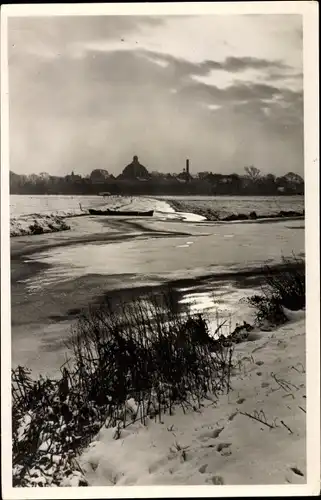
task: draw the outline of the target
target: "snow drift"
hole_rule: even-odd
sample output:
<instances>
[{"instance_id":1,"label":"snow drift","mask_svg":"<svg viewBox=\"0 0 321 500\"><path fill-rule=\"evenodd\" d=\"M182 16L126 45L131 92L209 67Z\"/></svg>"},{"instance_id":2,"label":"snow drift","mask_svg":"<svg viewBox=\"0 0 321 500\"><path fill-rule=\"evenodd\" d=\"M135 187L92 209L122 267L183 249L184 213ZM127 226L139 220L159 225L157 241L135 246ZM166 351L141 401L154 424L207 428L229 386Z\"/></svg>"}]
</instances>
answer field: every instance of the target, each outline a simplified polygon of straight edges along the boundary
<instances>
[{"instance_id":1,"label":"snow drift","mask_svg":"<svg viewBox=\"0 0 321 500\"><path fill-rule=\"evenodd\" d=\"M55 215L46 215L36 214L34 215L30 215L22 216L18 218L14 218L10 220L10 235L11 237L27 235L39 234L55 232L69 230L70 226L68 225L63 217Z\"/></svg>"},{"instance_id":2,"label":"snow drift","mask_svg":"<svg viewBox=\"0 0 321 500\"><path fill-rule=\"evenodd\" d=\"M25 205L16 202L11 205L10 236L20 236L47 233L66 230L70 228L65 219L80 216L89 216L89 209L94 208L104 210L108 209L115 210L124 210L143 211L154 210L154 216L163 220L173 219L187 221L203 221L204 217L194 214L177 212L165 201L152 198L143 197L109 196L104 198L100 196L92 197L88 198L84 197L54 197L49 201L49 196L43 196L42 199L30 197L20 197L27 198ZM34 212L35 207L40 211Z\"/></svg>"},{"instance_id":3,"label":"snow drift","mask_svg":"<svg viewBox=\"0 0 321 500\"><path fill-rule=\"evenodd\" d=\"M305 435L306 431L305 356L305 321L301 318L295 322L289 323L275 331L253 335L252 341L244 342L236 347L235 353L239 362L232 378L232 391L227 395L221 396L218 401L205 400L200 412L190 411L185 413L178 408L172 416L164 415L162 424L151 421L144 427L140 422L123 429L115 440L115 429L102 429L80 458L80 462L90 486L127 485L187 485L198 484L217 485L302 484L306 483Z\"/></svg>"}]
</instances>

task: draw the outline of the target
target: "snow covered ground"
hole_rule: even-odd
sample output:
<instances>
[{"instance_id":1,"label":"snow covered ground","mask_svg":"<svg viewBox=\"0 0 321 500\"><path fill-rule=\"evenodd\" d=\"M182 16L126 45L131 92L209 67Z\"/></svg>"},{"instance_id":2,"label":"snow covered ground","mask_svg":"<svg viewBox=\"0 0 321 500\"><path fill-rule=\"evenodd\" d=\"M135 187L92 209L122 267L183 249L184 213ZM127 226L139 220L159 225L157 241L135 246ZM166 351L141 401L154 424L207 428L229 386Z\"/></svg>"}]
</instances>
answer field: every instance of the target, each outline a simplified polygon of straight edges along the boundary
<instances>
[{"instance_id":1,"label":"snow covered ground","mask_svg":"<svg viewBox=\"0 0 321 500\"><path fill-rule=\"evenodd\" d=\"M48 233L56 232L70 229L70 228L63 217L55 215L50 215L33 214L29 215L26 215L15 218L10 219L10 235L11 237L35 234Z\"/></svg>"},{"instance_id":2,"label":"snow covered ground","mask_svg":"<svg viewBox=\"0 0 321 500\"><path fill-rule=\"evenodd\" d=\"M39 228L40 232L47 233L69 229L67 218L89 214L89 208L97 208L101 209L145 211L150 210L155 210L155 217L161 220L174 220L198 222L205 220L205 217L191 213L186 213L176 212L166 201L143 197L110 196L105 198L99 196L93 197L47 196L39 197L30 197L20 196L21 200L16 200L17 196L13 196L14 199L10 207L11 214L10 221L10 236L21 236L30 234L39 234ZM38 229L37 233L33 229L36 224ZM26 204L22 203L24 197Z\"/></svg>"},{"instance_id":3,"label":"snow covered ground","mask_svg":"<svg viewBox=\"0 0 321 500\"><path fill-rule=\"evenodd\" d=\"M171 205L173 201L171 197L162 199L144 196L129 196L111 195L107 197L95 196L41 195L36 196L10 195L10 236L19 236L34 233L30 226L35 223L43 228L44 233L63 230L63 218L89 214L89 208L101 209L145 211L154 209L154 218L165 221L206 222L206 210L216 210L220 219L227 215L238 213L238 208L243 207L246 214L253 207L261 213L275 214L282 208L294 208L298 209L304 206L302 199L290 197L284 201L282 197L271 200L267 199L253 200L240 199L236 200L232 197L202 197L198 199L186 197L176 203L176 211ZM61 218L59 224L56 218Z\"/></svg>"},{"instance_id":4,"label":"snow covered ground","mask_svg":"<svg viewBox=\"0 0 321 500\"><path fill-rule=\"evenodd\" d=\"M290 322L274 331L253 333L247 342L237 345L235 352L236 365L233 371L232 389L228 395L222 395L218 401L207 399L199 412L191 411L185 414L179 407L172 416L167 415L162 418L162 423L149 422L146 426L136 423L121 431L119 439L114 439L115 429L102 428L96 438L81 456L79 462L91 486L131 485L239 485L305 484L307 480L306 462L306 396L305 351L305 320L303 312L289 313Z\"/></svg>"}]
</instances>

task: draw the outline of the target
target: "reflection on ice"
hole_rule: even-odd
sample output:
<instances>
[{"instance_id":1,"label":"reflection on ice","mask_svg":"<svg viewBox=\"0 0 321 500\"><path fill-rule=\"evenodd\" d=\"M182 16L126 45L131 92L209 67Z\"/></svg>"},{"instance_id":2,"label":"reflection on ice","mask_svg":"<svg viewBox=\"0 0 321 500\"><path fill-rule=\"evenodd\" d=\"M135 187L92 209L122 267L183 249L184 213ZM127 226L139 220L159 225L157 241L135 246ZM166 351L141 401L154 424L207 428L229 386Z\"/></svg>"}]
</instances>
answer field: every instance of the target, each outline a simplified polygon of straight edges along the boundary
<instances>
[{"instance_id":1,"label":"reflection on ice","mask_svg":"<svg viewBox=\"0 0 321 500\"><path fill-rule=\"evenodd\" d=\"M186 294L183 299L179 300L181 304L188 304L190 310L193 311L201 311L209 309L213 307L214 299L214 297L212 293L206 292L198 292L200 293L196 293Z\"/></svg>"},{"instance_id":2,"label":"reflection on ice","mask_svg":"<svg viewBox=\"0 0 321 500\"><path fill-rule=\"evenodd\" d=\"M218 282L215 287L208 285L206 286L207 290L203 291L195 292L194 288L180 289L180 292L185 292L179 302L187 308L192 313L196 313L200 312L205 314L209 317L212 330L210 334L214 335L216 329L220 324L224 322L224 326L220 329L220 334L227 335L234 330L236 326L245 320L251 323L253 312L247 303L246 299L258 291L252 288L238 288L231 283L227 282Z\"/></svg>"},{"instance_id":3,"label":"reflection on ice","mask_svg":"<svg viewBox=\"0 0 321 500\"><path fill-rule=\"evenodd\" d=\"M193 242L190 235L186 236L149 238L107 243L88 243L52 248L48 251L31 255L29 260L45 263L50 267L30 279L27 283L28 288L43 288L48 283L58 283L62 280L94 274L123 276L136 274L138 281L147 276L159 281L183 278L193 278L200 275L226 273L260 267L269 261L271 265L281 262L282 256L300 255L304 250L304 240L302 233L286 226L285 223L257 225L234 225L232 235L231 228L223 225L215 228L215 233L203 234L193 234Z\"/></svg>"}]
</instances>

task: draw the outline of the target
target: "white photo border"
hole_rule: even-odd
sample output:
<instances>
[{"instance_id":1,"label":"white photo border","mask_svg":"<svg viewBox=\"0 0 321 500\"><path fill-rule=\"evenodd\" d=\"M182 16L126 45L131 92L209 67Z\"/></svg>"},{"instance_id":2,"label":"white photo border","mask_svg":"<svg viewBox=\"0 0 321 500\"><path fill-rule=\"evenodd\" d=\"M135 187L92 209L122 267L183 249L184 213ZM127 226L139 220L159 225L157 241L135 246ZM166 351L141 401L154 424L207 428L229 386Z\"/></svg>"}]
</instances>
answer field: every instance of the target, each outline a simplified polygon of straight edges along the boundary
<instances>
[{"instance_id":1,"label":"white photo border","mask_svg":"<svg viewBox=\"0 0 321 500\"><path fill-rule=\"evenodd\" d=\"M2 492L5 499L107 498L214 497L236 496L241 497L318 495L320 491L320 289L319 230L319 158L318 27L318 3L310 1L258 2L208 2L156 3L72 4L4 5L1 9L1 332L2 381L1 416L2 438ZM184 15L296 14L301 15L303 22L304 113L305 212L306 216L305 227L307 290L306 324L307 390L307 483L303 485L207 486L162 486L92 487L12 488L11 406L11 382L10 378L11 360L10 259L9 202L9 137L7 25L9 17L123 15Z\"/></svg>"}]
</instances>

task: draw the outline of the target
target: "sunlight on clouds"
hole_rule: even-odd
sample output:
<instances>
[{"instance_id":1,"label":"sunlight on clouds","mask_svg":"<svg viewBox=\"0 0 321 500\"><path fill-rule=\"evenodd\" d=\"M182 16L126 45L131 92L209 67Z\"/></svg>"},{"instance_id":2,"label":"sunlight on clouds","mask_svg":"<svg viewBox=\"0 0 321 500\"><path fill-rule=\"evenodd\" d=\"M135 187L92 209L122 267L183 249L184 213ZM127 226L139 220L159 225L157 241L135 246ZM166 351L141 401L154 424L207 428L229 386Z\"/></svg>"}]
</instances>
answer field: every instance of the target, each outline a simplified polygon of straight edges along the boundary
<instances>
[{"instance_id":1,"label":"sunlight on clouds","mask_svg":"<svg viewBox=\"0 0 321 500\"><path fill-rule=\"evenodd\" d=\"M70 48L70 53L80 55L80 53L83 58L87 56L88 52L108 52L121 51L132 50L136 48L135 43L128 40L122 42L121 40L95 40L97 41L83 43L81 42L72 44Z\"/></svg>"},{"instance_id":2,"label":"sunlight on clouds","mask_svg":"<svg viewBox=\"0 0 321 500\"><path fill-rule=\"evenodd\" d=\"M207 106L208 108L208 109L216 111L214 110L218 110L222 108L222 106L220 105L211 104Z\"/></svg>"},{"instance_id":3,"label":"sunlight on clouds","mask_svg":"<svg viewBox=\"0 0 321 500\"><path fill-rule=\"evenodd\" d=\"M260 83L266 79L262 78L262 70L247 69L241 73L240 72L236 73L229 72L222 70L212 70L209 75L203 76L193 75L193 79L202 83L209 85L214 85L219 88L223 89L239 82L243 83L254 82Z\"/></svg>"},{"instance_id":4,"label":"sunlight on clouds","mask_svg":"<svg viewBox=\"0 0 321 500\"><path fill-rule=\"evenodd\" d=\"M64 175L72 170L85 174L94 168L106 168L115 175L137 151L144 164L154 170L179 172L184 158L191 157L194 172L212 169L215 157L215 166L223 172L232 170L240 174L245 163L255 164L263 171L302 171L303 160L302 61L302 35L299 16L216 16L151 17L111 16L72 18L18 19L11 24L9 54L10 90L10 124L11 170L18 172L48 172Z\"/></svg>"},{"instance_id":5,"label":"sunlight on clouds","mask_svg":"<svg viewBox=\"0 0 321 500\"><path fill-rule=\"evenodd\" d=\"M164 68L165 68L170 64L167 61L163 60L153 57L148 57L146 56L147 59L156 64Z\"/></svg>"},{"instance_id":6,"label":"sunlight on clouds","mask_svg":"<svg viewBox=\"0 0 321 500\"><path fill-rule=\"evenodd\" d=\"M122 42L120 37L114 40L106 39L87 41L83 45L84 50L106 51L138 48L171 55L180 58L197 63L206 60L222 61L229 56L240 57L248 56L271 60L284 60L295 68L301 68L301 41L299 36L301 28L301 16L284 16L264 15L258 16L245 15L243 16L217 16L174 16L170 17L162 16L164 23L157 26L143 25L137 33L130 33L124 36Z\"/></svg>"},{"instance_id":7,"label":"sunlight on clouds","mask_svg":"<svg viewBox=\"0 0 321 500\"><path fill-rule=\"evenodd\" d=\"M297 32L301 30L301 16L275 16L271 15L253 16L228 16L217 16L192 16L179 19L172 17L167 19L164 26L150 27L146 25L139 36L140 45L150 50L156 50L195 62L211 59L221 61L232 54L236 57L249 56L276 60L280 59L295 67L301 67L301 44Z\"/></svg>"},{"instance_id":8,"label":"sunlight on clouds","mask_svg":"<svg viewBox=\"0 0 321 500\"><path fill-rule=\"evenodd\" d=\"M262 69L247 69L242 72L232 73L234 72L229 72L219 69L217 70L212 70L209 75L202 76L194 75L191 77L195 80L208 85L214 85L222 89L238 83L267 83L269 80L271 84L288 88L294 91L299 91L303 89L303 76L299 78L294 74L289 72L283 71L283 74L280 74L278 78L270 78L270 71L265 71Z\"/></svg>"}]
</instances>

